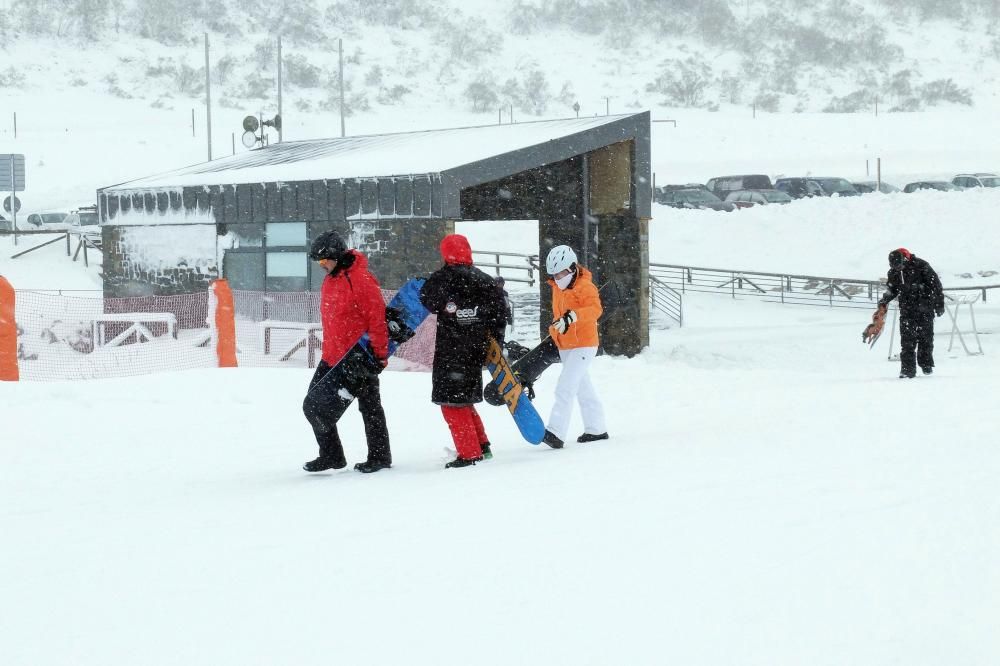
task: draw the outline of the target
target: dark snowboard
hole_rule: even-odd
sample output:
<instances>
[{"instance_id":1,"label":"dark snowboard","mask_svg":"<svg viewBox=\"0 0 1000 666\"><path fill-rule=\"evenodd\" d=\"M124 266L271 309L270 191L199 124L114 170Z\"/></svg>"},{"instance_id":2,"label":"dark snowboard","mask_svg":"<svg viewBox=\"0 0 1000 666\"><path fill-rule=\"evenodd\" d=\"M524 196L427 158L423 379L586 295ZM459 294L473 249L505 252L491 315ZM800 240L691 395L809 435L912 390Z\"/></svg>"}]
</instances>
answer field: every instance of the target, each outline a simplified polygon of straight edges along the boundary
<instances>
[{"instance_id":1,"label":"dark snowboard","mask_svg":"<svg viewBox=\"0 0 1000 666\"><path fill-rule=\"evenodd\" d=\"M533 397L533 384L549 366L560 361L559 353L554 341L551 337L547 337L544 341L513 362L510 367L518 381L528 393L529 397ZM489 404L497 406L504 404L504 398L500 393L496 384L491 383L484 388L484 398Z\"/></svg>"}]
</instances>

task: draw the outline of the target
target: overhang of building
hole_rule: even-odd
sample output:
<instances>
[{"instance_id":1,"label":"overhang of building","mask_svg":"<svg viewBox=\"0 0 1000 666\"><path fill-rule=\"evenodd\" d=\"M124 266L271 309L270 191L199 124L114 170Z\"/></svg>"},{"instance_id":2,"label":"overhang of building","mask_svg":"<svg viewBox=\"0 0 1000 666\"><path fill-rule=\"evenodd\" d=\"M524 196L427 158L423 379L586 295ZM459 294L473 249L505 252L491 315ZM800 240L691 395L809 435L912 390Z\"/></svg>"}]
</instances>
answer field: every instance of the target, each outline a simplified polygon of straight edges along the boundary
<instances>
[{"instance_id":1,"label":"overhang of building","mask_svg":"<svg viewBox=\"0 0 1000 666\"><path fill-rule=\"evenodd\" d=\"M345 203L344 217L330 210L330 219L403 218L422 217L446 219L461 218L461 190L627 142L632 144L631 178L634 194L634 214L641 218L650 216L650 115L646 113L571 119L302 141L292 141L107 187L98 190L102 223L114 223L128 199L128 209L148 214L182 207L204 210L231 198L234 210L239 210L240 191L253 192L266 190L308 192L311 201L318 201L319 183L324 183L322 201Z\"/></svg>"}]
</instances>

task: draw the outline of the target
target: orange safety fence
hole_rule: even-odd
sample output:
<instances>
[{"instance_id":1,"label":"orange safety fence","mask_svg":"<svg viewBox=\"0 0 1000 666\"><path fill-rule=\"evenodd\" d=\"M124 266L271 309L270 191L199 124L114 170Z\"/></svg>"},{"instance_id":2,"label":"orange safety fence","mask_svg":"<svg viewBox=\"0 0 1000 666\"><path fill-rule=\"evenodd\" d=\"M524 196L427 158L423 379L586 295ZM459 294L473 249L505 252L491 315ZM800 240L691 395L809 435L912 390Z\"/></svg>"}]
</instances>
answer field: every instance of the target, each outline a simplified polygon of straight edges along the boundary
<instances>
[{"instance_id":1,"label":"orange safety fence","mask_svg":"<svg viewBox=\"0 0 1000 666\"><path fill-rule=\"evenodd\" d=\"M10 284L4 277L0 275L0 381L18 381L19 373L17 360L18 336L17 326L15 321L16 295L14 290Z\"/></svg>"},{"instance_id":2,"label":"orange safety fence","mask_svg":"<svg viewBox=\"0 0 1000 666\"><path fill-rule=\"evenodd\" d=\"M217 282L206 292L168 296L140 296L123 298L75 297L17 290L14 311L16 323L15 366L21 380L40 381L106 378L199 368L230 367L313 368L321 359L322 329L319 323L319 294L314 292L259 292L231 290ZM436 319L432 316L420 326L415 337L400 347L390 364L390 370L429 371L433 358ZM383 296L387 303L396 292L383 290Z\"/></svg>"}]
</instances>

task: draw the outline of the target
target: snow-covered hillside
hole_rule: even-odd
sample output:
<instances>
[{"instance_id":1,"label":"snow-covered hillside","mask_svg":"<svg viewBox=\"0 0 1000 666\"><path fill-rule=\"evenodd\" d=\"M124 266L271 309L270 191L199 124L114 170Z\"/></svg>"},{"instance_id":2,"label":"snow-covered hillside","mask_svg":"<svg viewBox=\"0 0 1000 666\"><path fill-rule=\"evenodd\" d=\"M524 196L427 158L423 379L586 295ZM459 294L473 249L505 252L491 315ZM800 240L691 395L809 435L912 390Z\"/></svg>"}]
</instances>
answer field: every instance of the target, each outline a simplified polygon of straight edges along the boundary
<instances>
[{"instance_id":1,"label":"snow-covered hillside","mask_svg":"<svg viewBox=\"0 0 1000 666\"><path fill-rule=\"evenodd\" d=\"M239 3L217 0L194 7L175 22L159 20L184 3L133 0L113 4L97 38L82 38L89 28L78 14L57 25L56 18L81 3L64 3L26 19L23 8L40 3L15 3L1 47L0 151L27 155L29 189L22 195L26 211L91 203L95 188L206 160L202 33L210 33L213 77L213 156L240 150L241 119L248 114L277 112L274 31L284 30L286 140L338 135L340 123L336 87L337 37L344 37L349 134L498 122L522 121L571 115L577 101L582 115L652 109L654 118L678 120L678 126L656 124L653 161L660 183L699 180L727 173L862 175L881 156L886 178L901 181L918 174L949 176L957 172L999 169L1000 139L992 129L999 104L993 84L1000 70L995 10L965 0L970 9L957 20L923 0L855 4L792 1L683 3L657 10L658 3L629 2L627 13L609 11L621 0L504 2L332 2ZM918 108L905 100L940 78L969 89L973 104L924 104L925 113L886 113L891 107ZM703 104L666 100L664 90L684 90L689 60L712 71L695 71ZM834 98L861 99L858 113L820 113ZM874 117L874 97L880 97L881 115Z\"/></svg>"}]
</instances>

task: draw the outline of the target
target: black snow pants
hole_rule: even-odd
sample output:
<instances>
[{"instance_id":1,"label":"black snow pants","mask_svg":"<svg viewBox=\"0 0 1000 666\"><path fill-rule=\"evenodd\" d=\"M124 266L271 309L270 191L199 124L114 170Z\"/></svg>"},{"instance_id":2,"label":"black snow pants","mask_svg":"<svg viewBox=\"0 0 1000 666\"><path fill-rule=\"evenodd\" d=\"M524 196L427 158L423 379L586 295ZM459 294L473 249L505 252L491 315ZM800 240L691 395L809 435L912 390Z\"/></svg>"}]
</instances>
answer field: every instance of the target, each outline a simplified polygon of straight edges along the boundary
<instances>
[{"instance_id":1,"label":"black snow pants","mask_svg":"<svg viewBox=\"0 0 1000 666\"><path fill-rule=\"evenodd\" d=\"M934 312L919 312L914 314L907 313L902 315L900 321L901 349L900 355L901 365L901 373L911 376L915 375L917 366L924 369L934 368L933 354Z\"/></svg>"},{"instance_id":2,"label":"black snow pants","mask_svg":"<svg viewBox=\"0 0 1000 666\"><path fill-rule=\"evenodd\" d=\"M337 429L337 423L353 400L357 398L365 429L368 448L368 461L391 465L391 455L388 432L380 395L378 373L380 369L366 351L356 346L337 366L332 368L327 362L321 361L314 374L303 404L303 411L313 430L322 456L331 458L336 468L346 466L344 450Z\"/></svg>"}]
</instances>

